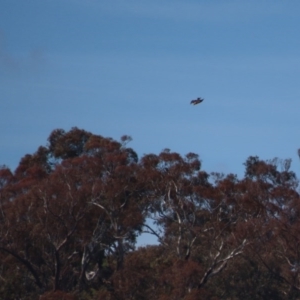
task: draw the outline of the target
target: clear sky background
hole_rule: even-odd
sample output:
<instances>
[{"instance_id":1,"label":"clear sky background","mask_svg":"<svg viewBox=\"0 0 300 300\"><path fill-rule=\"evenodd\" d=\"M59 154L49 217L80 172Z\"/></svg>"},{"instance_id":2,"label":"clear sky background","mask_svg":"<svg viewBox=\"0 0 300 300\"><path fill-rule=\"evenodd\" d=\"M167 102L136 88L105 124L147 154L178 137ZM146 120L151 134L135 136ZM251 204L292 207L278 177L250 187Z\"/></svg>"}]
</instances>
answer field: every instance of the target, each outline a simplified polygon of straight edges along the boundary
<instances>
[{"instance_id":1,"label":"clear sky background","mask_svg":"<svg viewBox=\"0 0 300 300\"><path fill-rule=\"evenodd\" d=\"M0 0L0 163L14 169L26 153L32 153L41 145L46 145L50 132L58 127L68 130L75 126L93 133L119 140L124 133L134 138L130 145L140 156L147 153L159 153L164 147L183 154L190 152L199 154L205 171L233 172L242 177L244 170L243 162L251 155L258 155L261 159L292 158L292 169L297 172L300 168L297 150L300 146L299 130L300 124L300 1L258 0L245 1L229 0L150 0ZM190 105L190 101L198 97L206 98L202 104L195 106Z\"/></svg>"}]
</instances>

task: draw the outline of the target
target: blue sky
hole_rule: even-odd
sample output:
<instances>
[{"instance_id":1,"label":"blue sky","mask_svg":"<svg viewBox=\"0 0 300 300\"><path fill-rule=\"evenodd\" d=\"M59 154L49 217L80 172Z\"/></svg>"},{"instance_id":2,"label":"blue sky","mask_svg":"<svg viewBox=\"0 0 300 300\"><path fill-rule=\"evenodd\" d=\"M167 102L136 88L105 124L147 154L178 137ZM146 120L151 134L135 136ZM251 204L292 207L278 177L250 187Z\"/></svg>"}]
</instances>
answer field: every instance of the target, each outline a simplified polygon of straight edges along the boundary
<instances>
[{"instance_id":1,"label":"blue sky","mask_svg":"<svg viewBox=\"0 0 300 300\"><path fill-rule=\"evenodd\" d=\"M205 171L231 172L242 176L244 171L243 162L251 155L257 155L263 159L282 158L292 158L292 169L297 172L300 168L297 150L300 146L299 130L300 90L300 1L255 0L251 1L154 0L150 1L138 0L26 0L0 0L0 164L5 164L14 169L23 155L34 152L39 145L45 145L52 129L61 128L68 130L74 126L117 140L124 134L132 136L133 140L130 145L141 155L148 153L159 153L164 147L183 154L190 152L199 154ZM190 106L190 100L203 96L206 100L198 106Z\"/></svg>"}]
</instances>

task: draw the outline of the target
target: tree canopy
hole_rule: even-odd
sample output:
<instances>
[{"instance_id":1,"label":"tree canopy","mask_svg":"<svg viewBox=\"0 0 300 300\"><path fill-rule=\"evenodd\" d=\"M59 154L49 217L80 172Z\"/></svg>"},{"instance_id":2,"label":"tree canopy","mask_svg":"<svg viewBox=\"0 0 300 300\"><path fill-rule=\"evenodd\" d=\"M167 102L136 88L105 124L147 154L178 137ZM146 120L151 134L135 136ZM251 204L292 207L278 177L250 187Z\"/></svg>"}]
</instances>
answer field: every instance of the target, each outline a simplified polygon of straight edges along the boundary
<instances>
[{"instance_id":1,"label":"tree canopy","mask_svg":"<svg viewBox=\"0 0 300 300\"><path fill-rule=\"evenodd\" d=\"M239 178L233 174L208 173L201 169L201 162L197 154L189 153L184 156L166 149L158 154L146 154L139 158L136 152L128 146L131 138L125 135L118 141L75 128L67 132L61 129L54 130L50 135L46 146L40 146L35 153L25 155L14 172L3 165L0 172L0 299L7 299L160 299L188 300L205 299L300 299L300 202L296 174L290 170L291 161L276 159L265 161L251 155L246 161L244 178ZM145 233L152 234L157 238L158 244L137 247L137 238Z\"/></svg>"}]
</instances>

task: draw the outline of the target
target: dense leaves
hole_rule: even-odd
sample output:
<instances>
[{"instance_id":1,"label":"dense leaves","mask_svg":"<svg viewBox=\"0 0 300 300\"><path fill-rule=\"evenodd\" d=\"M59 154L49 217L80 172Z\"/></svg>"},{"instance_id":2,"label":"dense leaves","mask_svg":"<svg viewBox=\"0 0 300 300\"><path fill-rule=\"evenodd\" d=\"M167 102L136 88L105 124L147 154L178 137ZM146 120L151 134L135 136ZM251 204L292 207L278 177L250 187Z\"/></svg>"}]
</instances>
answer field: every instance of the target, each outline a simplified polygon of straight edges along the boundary
<instances>
[{"instance_id":1,"label":"dense leaves","mask_svg":"<svg viewBox=\"0 0 300 300\"><path fill-rule=\"evenodd\" d=\"M202 170L198 155L190 153L184 157L167 149L158 154L147 154L139 159L133 149L127 147L131 137L123 136L119 142L75 128L67 132L61 129L54 130L49 136L47 145L39 147L35 153L25 155L14 172L4 166L0 170L0 299L114 299L285 299L300 299L300 207L297 177L290 170L291 161L276 159L264 162L257 157L249 157L245 163L245 176L241 179L232 174L207 173ZM137 248L138 237L146 233L151 234L157 238L158 244Z\"/></svg>"}]
</instances>

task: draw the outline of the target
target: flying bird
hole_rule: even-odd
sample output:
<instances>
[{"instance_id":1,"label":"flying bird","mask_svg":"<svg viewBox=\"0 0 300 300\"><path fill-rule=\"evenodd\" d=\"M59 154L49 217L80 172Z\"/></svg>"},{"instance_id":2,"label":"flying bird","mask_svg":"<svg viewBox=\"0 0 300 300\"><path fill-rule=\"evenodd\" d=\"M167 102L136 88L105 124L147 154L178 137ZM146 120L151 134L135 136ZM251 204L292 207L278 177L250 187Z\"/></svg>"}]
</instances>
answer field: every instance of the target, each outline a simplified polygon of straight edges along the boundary
<instances>
[{"instance_id":1,"label":"flying bird","mask_svg":"<svg viewBox=\"0 0 300 300\"><path fill-rule=\"evenodd\" d=\"M204 99L199 97L196 99L191 101L190 104L196 105L204 101Z\"/></svg>"}]
</instances>

